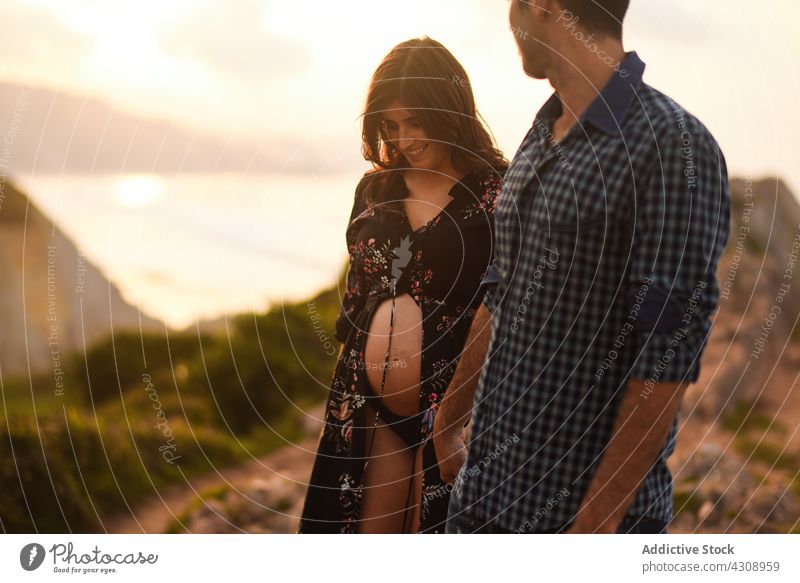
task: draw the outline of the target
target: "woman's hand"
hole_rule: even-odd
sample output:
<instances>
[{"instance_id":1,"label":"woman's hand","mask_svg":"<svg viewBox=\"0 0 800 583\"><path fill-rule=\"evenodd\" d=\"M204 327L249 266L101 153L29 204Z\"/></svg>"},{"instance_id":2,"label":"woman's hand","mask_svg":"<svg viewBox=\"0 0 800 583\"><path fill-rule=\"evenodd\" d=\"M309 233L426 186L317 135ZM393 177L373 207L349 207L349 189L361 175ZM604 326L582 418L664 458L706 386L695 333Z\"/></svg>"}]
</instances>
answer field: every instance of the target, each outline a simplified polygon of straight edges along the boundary
<instances>
[{"instance_id":1,"label":"woman's hand","mask_svg":"<svg viewBox=\"0 0 800 583\"><path fill-rule=\"evenodd\" d=\"M459 471L466 462L467 456L467 451L464 436L464 431L454 431L450 428L439 432L434 425L434 445L439 468L440 475L443 482L450 484L454 482Z\"/></svg>"}]
</instances>

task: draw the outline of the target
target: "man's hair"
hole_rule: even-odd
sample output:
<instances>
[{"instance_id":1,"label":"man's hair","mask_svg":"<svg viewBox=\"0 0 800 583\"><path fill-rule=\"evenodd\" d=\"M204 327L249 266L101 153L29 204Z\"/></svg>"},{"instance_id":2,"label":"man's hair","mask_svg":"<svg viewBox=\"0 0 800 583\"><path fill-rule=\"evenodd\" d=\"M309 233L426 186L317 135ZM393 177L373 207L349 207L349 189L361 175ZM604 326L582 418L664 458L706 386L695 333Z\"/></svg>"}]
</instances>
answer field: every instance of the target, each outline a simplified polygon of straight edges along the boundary
<instances>
[{"instance_id":1,"label":"man's hair","mask_svg":"<svg viewBox=\"0 0 800 583\"><path fill-rule=\"evenodd\" d=\"M577 17L579 24L591 32L608 35L618 39L622 38L622 24L629 5L630 0L557 0L573 17Z\"/></svg>"}]
</instances>

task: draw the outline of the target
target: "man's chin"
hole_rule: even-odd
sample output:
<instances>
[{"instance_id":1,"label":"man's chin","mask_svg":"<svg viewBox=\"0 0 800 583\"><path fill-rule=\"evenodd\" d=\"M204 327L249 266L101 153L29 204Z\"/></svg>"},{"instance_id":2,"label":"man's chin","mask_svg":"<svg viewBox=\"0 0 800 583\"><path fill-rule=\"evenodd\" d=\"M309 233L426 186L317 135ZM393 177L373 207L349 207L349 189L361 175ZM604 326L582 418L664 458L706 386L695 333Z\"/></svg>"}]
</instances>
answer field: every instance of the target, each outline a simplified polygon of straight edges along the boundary
<instances>
[{"instance_id":1,"label":"man's chin","mask_svg":"<svg viewBox=\"0 0 800 583\"><path fill-rule=\"evenodd\" d=\"M539 80L547 79L547 75L541 70L527 65L523 62L523 69L527 76Z\"/></svg>"}]
</instances>

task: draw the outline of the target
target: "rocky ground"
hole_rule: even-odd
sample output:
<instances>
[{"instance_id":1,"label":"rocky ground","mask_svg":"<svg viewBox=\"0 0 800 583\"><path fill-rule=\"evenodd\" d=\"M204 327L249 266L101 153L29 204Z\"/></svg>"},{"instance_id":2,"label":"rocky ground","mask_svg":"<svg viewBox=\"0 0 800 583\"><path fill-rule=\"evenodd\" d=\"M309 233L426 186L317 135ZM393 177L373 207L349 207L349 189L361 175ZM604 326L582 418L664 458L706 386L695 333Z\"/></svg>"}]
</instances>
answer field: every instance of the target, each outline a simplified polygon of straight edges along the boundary
<instances>
[{"instance_id":1,"label":"rocky ground","mask_svg":"<svg viewBox=\"0 0 800 583\"><path fill-rule=\"evenodd\" d=\"M717 275L723 289L730 291L722 295L710 340L704 355L701 379L688 390L684 404L684 422L672 465L676 478L676 519L672 526L672 532L766 532L777 533L800 532L800 324L800 270L797 263L800 237L800 204L782 183L770 180L760 182L732 181L733 206L731 238Z\"/></svg>"}]
</instances>

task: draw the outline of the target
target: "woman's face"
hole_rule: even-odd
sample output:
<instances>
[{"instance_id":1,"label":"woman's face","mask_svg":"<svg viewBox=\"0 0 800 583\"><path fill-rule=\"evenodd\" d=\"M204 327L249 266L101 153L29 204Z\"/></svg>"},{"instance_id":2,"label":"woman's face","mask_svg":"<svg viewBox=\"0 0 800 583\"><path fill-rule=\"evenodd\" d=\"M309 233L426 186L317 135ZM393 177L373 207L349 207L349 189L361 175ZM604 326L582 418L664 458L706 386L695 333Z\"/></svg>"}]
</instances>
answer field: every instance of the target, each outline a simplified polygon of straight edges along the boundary
<instances>
[{"instance_id":1,"label":"woman's face","mask_svg":"<svg viewBox=\"0 0 800 583\"><path fill-rule=\"evenodd\" d=\"M451 163L452 146L434 140L430 140L415 114L415 110L402 109L402 105L395 103L381 114L384 134L391 145L397 148L406 159L411 167L421 169L434 170L443 172L447 170Z\"/></svg>"}]
</instances>

